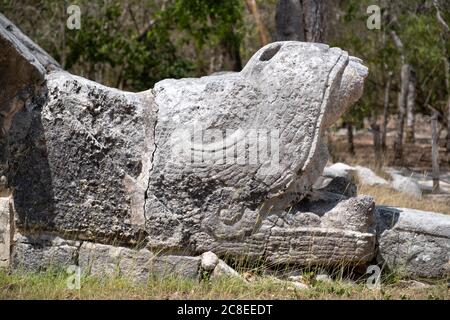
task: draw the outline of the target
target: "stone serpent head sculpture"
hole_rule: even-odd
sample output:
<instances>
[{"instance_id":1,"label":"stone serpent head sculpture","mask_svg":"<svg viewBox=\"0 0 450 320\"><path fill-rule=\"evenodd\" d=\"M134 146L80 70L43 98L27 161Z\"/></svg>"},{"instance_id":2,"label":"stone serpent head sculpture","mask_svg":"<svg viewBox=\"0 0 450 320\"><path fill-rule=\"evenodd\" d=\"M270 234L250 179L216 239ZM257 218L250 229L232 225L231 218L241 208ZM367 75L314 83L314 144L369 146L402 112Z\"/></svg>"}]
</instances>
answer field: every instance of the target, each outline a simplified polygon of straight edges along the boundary
<instances>
[{"instance_id":1,"label":"stone serpent head sculpture","mask_svg":"<svg viewBox=\"0 0 450 320\"><path fill-rule=\"evenodd\" d=\"M167 237L172 244L175 236L179 239L198 238L197 243L206 243L218 238L238 240L255 232L267 214L285 210L303 198L321 173L328 159L327 150L322 140L324 130L335 122L344 111L361 97L367 70L358 59L348 56L347 52L320 44L293 42L278 42L267 45L256 53L241 72L205 77L199 79L163 80L154 87L155 104L158 110L158 121L155 127L155 150L147 195L146 210L149 223L158 228L154 238ZM152 218L152 212L165 213L165 219ZM197 229L194 236L191 232L193 228Z\"/></svg>"},{"instance_id":2,"label":"stone serpent head sculpture","mask_svg":"<svg viewBox=\"0 0 450 320\"><path fill-rule=\"evenodd\" d=\"M197 79L163 80L147 91L138 93L122 92L65 72L44 51L34 44L4 17L0 16L0 41L6 55L0 62L3 72L0 77L8 86L4 87L0 110L2 117L2 174L12 195L16 229L23 233L50 233L83 240L130 245L141 244L151 248L192 253L213 250L218 252L247 253L258 258L270 254L275 261L294 245L290 241L304 231L298 223L294 229L280 227L279 232L298 232L277 243L286 249L270 248L276 227L281 220L296 217L288 211L305 197L327 162L327 150L323 140L324 130L334 123L361 96L367 71L359 59L349 56L347 52L321 44L296 42L278 42L270 44L257 51L241 72L208 76ZM339 235L328 236L317 226L323 240L335 241ZM18 65L23 72L16 79L10 76ZM353 246L361 245L357 236ZM361 236L369 246L374 243ZM355 249L349 247L348 254L354 254Z\"/></svg>"}]
</instances>

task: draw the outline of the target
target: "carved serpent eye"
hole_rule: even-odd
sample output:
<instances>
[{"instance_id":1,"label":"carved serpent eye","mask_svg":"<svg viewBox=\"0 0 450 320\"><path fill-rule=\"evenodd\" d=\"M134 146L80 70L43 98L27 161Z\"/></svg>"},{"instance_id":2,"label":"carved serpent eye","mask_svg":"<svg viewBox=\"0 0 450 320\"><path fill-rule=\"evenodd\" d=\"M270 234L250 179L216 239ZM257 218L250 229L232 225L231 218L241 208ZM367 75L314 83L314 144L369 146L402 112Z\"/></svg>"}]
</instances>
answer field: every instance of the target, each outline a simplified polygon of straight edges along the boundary
<instances>
[{"instance_id":1,"label":"carved serpent eye","mask_svg":"<svg viewBox=\"0 0 450 320\"><path fill-rule=\"evenodd\" d=\"M261 55L259 59L261 61L268 61L281 49L282 45L283 44L278 43L271 46L264 51Z\"/></svg>"}]
</instances>

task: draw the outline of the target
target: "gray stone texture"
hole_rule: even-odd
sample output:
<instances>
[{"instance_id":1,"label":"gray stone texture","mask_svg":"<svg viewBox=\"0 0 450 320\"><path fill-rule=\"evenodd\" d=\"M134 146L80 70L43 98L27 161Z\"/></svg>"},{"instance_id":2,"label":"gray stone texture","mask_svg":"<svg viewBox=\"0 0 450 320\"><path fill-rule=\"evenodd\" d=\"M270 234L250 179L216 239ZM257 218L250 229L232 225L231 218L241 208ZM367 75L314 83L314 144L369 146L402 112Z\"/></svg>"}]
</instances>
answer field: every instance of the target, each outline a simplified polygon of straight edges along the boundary
<instances>
[{"instance_id":1,"label":"gray stone texture","mask_svg":"<svg viewBox=\"0 0 450 320\"><path fill-rule=\"evenodd\" d=\"M9 266L10 258L11 233L10 218L10 206L9 208L10 198L8 197L0 197L0 267L5 267Z\"/></svg>"},{"instance_id":2,"label":"gray stone texture","mask_svg":"<svg viewBox=\"0 0 450 320\"><path fill-rule=\"evenodd\" d=\"M107 239L132 243L138 242L142 237L144 185L143 178L148 165L144 158L149 148L152 130L146 128L144 110L150 115L150 105L144 103L149 94L129 94L108 88L82 78L60 71L49 74L46 78L47 99L42 106L28 110L23 109L15 115L9 132L10 148L10 186L14 188L14 202L18 227L25 230L38 228L62 234L75 233L83 238L92 240Z\"/></svg>"},{"instance_id":3,"label":"gray stone texture","mask_svg":"<svg viewBox=\"0 0 450 320\"><path fill-rule=\"evenodd\" d=\"M9 151L7 133L11 126L15 114L24 108L34 108L39 102L43 83L45 82L45 75L47 71L54 70L59 68L58 64L43 50L35 44L5 17L0 12L0 46L1 50L0 63L0 195L4 187L2 179L8 177L8 161Z\"/></svg>"},{"instance_id":4,"label":"gray stone texture","mask_svg":"<svg viewBox=\"0 0 450 320\"><path fill-rule=\"evenodd\" d=\"M214 269L211 275L211 279L216 279L225 277L229 277L240 278L240 274L228 265L224 261L220 259Z\"/></svg>"},{"instance_id":5,"label":"gray stone texture","mask_svg":"<svg viewBox=\"0 0 450 320\"><path fill-rule=\"evenodd\" d=\"M96 276L123 276L139 282L146 282L150 276L167 277L177 277L197 279L199 276L201 259L197 257L170 255L158 255L146 249L137 250L115 246L84 242L80 248L79 257L79 264L81 271L85 274Z\"/></svg>"},{"instance_id":6,"label":"gray stone texture","mask_svg":"<svg viewBox=\"0 0 450 320\"><path fill-rule=\"evenodd\" d=\"M0 15L0 43L5 53L0 60L0 111L1 115L0 168L1 196L12 190L14 225L17 229L12 247L13 266L40 269L55 264L62 266L78 264L90 274L98 275L120 273L141 281L151 274L197 277L201 266L200 254L211 251L221 256L245 257L274 264L312 265L317 264L364 264L372 260L375 252L378 226L379 252L388 265L405 264L410 271L420 274L442 275L448 265L448 234L447 217L438 218L401 209L396 224L381 231L380 209L375 213L373 198L363 196L357 197L353 186L337 179L322 190L311 192L312 186L321 175L329 157L322 135L361 95L367 71L359 59L349 56L346 51L321 44L289 41L272 43L257 51L241 72L221 74L197 79L163 80L148 91L137 93L119 91L62 71L56 62L24 35L4 17ZM262 152L260 142L261 134L275 138L265 148L269 156L251 160L252 149ZM410 259L407 242L419 240L420 245L413 245L414 257ZM363 167L355 167L360 175L371 177ZM200 141L195 139L197 132L205 133ZM377 176L376 184L385 182Z\"/></svg>"},{"instance_id":7,"label":"gray stone texture","mask_svg":"<svg viewBox=\"0 0 450 320\"><path fill-rule=\"evenodd\" d=\"M68 240L52 235L23 235L16 232L14 239L14 244L12 252L11 261L12 267L19 270L28 271L61 270L66 270L69 266L77 264L78 249L81 243L78 241Z\"/></svg>"},{"instance_id":8,"label":"gray stone texture","mask_svg":"<svg viewBox=\"0 0 450 320\"><path fill-rule=\"evenodd\" d=\"M123 247L87 242L68 240L50 235L42 235L36 236L16 234L12 260L12 267L19 270L32 271L59 270L64 271L70 266L79 266L81 273L86 276L105 277L121 276L143 284L150 277L175 277L199 279L201 257L196 257L173 255L158 255L146 249L132 249Z\"/></svg>"},{"instance_id":9,"label":"gray stone texture","mask_svg":"<svg viewBox=\"0 0 450 320\"><path fill-rule=\"evenodd\" d=\"M210 251L206 252L201 255L201 264L202 270L209 272L213 270L219 262L219 259L216 254Z\"/></svg>"},{"instance_id":10,"label":"gray stone texture","mask_svg":"<svg viewBox=\"0 0 450 320\"><path fill-rule=\"evenodd\" d=\"M198 253L205 251L240 253L271 260L281 256L274 248L281 246L294 253L299 249L299 256L308 249L294 244L289 239L299 231L292 227L277 228L276 221L292 218L289 210L304 198L322 171L328 157L326 148L322 141L322 133L353 103L360 97L367 70L357 59L351 57L344 51L324 45L298 42L276 42L268 45L257 52L241 72L197 79L163 80L154 87L155 103L158 109L158 121L155 128L155 151L153 158L145 209L149 246L171 248L175 250L185 248ZM251 130L279 130L279 148L277 164L272 163L273 157L253 164L240 153L236 161L222 163L223 155L234 154L236 145L244 140L249 151L255 149L256 142L247 132ZM230 130L231 134L206 142L201 145L193 143L189 154L174 152L177 146L190 143L182 138L201 130L217 129ZM306 239L310 234L304 224ZM186 129L186 133L179 133L181 127ZM195 161L204 157L209 161Z\"/></svg>"},{"instance_id":11,"label":"gray stone texture","mask_svg":"<svg viewBox=\"0 0 450 320\"><path fill-rule=\"evenodd\" d=\"M155 88L141 93L129 93L106 87L57 69L38 68L42 82L23 80L39 87L35 104L17 109L8 132L9 164L8 181L13 190L16 226L24 233L37 230L72 237L80 240L130 246L143 243L151 251L168 251L196 255L212 250L221 254L248 255L256 259L265 258L276 263L291 261L299 264L313 261L336 263L341 260L364 261L369 257L373 241L370 229L346 232L343 222L321 224L319 214L291 210L306 196L323 169L328 157L321 133L361 96L367 70L358 59L349 56L345 51L319 44L295 42L279 42L270 44L258 51L241 72L205 77L198 79L165 80L156 84ZM277 132L279 150L261 161L251 164L245 153L237 155L238 161L221 163L217 155L235 152L234 144L244 142L247 150L257 146L258 141L247 134L249 130ZM232 133L218 142L204 141L201 150L193 149L194 157L208 155L207 162L190 161L185 155L176 152L179 129L194 129L207 130L215 128ZM344 205L337 207L330 215L338 219L340 209L351 210ZM365 209L359 215L372 215ZM297 221L307 221L313 224L302 224ZM113 264L104 269L109 272Z\"/></svg>"},{"instance_id":12,"label":"gray stone texture","mask_svg":"<svg viewBox=\"0 0 450 320\"><path fill-rule=\"evenodd\" d=\"M379 246L378 259L390 269L399 271L411 276L441 278L450 276L450 216L442 214L421 211L403 208L395 208L383 206L379 206L376 210L377 222L377 229Z\"/></svg>"},{"instance_id":13,"label":"gray stone texture","mask_svg":"<svg viewBox=\"0 0 450 320\"><path fill-rule=\"evenodd\" d=\"M321 174L329 158L322 134L361 96L367 71L360 60L340 49L321 44L290 41L271 43L256 52L241 72L225 73L196 79L164 80L148 91L137 93L119 91L62 71L57 63L0 14L0 45L2 49L0 83L0 197L11 197L12 219L5 218L4 208L0 216L1 256L11 247L11 266L33 270L80 265L85 273L100 276L118 273L143 282L151 275L173 275L198 278L203 252L212 251L218 255L263 260L270 264L317 265L365 264L373 260L377 243L380 260L391 268L402 266L412 275L441 277L449 271L449 216L404 209L380 208L376 209L372 198L364 196L357 197L353 186L340 179L334 180L322 190L310 191ZM324 177L344 176L350 181L357 172L362 183L386 185L387 181L377 176L367 168L336 166L325 169ZM249 157L255 149L269 156L253 159ZM273 139L262 149L259 140L264 135ZM14 229L4 225L13 220ZM213 270L224 266L219 260ZM195 133L204 133L199 141Z\"/></svg>"}]
</instances>

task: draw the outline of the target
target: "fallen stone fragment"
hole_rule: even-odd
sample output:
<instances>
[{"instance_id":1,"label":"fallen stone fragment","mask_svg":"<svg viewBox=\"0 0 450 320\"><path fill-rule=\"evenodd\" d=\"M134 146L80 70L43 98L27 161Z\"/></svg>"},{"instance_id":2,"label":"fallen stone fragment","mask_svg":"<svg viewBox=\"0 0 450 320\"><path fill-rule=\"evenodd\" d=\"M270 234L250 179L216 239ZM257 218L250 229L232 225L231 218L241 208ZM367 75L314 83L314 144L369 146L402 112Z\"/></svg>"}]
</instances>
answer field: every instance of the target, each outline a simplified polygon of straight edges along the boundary
<instances>
[{"instance_id":1,"label":"fallen stone fragment","mask_svg":"<svg viewBox=\"0 0 450 320\"><path fill-rule=\"evenodd\" d=\"M210 271L214 270L214 269L219 262L219 257L218 259L217 255L210 251L206 252L201 255L201 265L202 269L206 271Z\"/></svg>"},{"instance_id":2,"label":"fallen stone fragment","mask_svg":"<svg viewBox=\"0 0 450 320\"><path fill-rule=\"evenodd\" d=\"M355 170L357 171L358 177L361 183L365 185L374 186L384 186L389 187L390 183L385 179L381 177L378 176L375 172L368 168L361 166L355 166Z\"/></svg>"},{"instance_id":3,"label":"fallen stone fragment","mask_svg":"<svg viewBox=\"0 0 450 320\"><path fill-rule=\"evenodd\" d=\"M400 175L399 174L391 173L392 181L391 185L393 189L394 189L400 192L405 193L415 198L420 199L422 198L422 191L420 185L412 179L411 178Z\"/></svg>"},{"instance_id":4,"label":"fallen stone fragment","mask_svg":"<svg viewBox=\"0 0 450 320\"><path fill-rule=\"evenodd\" d=\"M427 284L426 283L414 280L400 280L399 283L400 284L408 288L417 289L426 289L431 287L431 285Z\"/></svg>"},{"instance_id":5,"label":"fallen stone fragment","mask_svg":"<svg viewBox=\"0 0 450 320\"><path fill-rule=\"evenodd\" d=\"M310 288L308 285L300 282L290 282L291 286L292 284L294 288L298 290L306 290Z\"/></svg>"},{"instance_id":6,"label":"fallen stone fragment","mask_svg":"<svg viewBox=\"0 0 450 320\"><path fill-rule=\"evenodd\" d=\"M315 276L315 280L317 281L331 283L333 282L333 280L329 275L325 274L319 274Z\"/></svg>"},{"instance_id":7,"label":"fallen stone fragment","mask_svg":"<svg viewBox=\"0 0 450 320\"><path fill-rule=\"evenodd\" d=\"M66 240L56 236L47 235L35 236L25 236L17 233L15 236L11 260L11 264L14 269L28 271L42 271L54 269L60 271L64 271L69 267L77 264L77 258L80 241Z\"/></svg>"},{"instance_id":8,"label":"fallen stone fragment","mask_svg":"<svg viewBox=\"0 0 450 320\"><path fill-rule=\"evenodd\" d=\"M10 253L11 238L10 221L10 211L9 205L10 201L9 197L0 197L0 267L9 267Z\"/></svg>"},{"instance_id":9,"label":"fallen stone fragment","mask_svg":"<svg viewBox=\"0 0 450 320\"><path fill-rule=\"evenodd\" d=\"M229 277L240 278L240 277L239 273L229 266L222 260L220 259L218 263L214 269L211 275L211 279L215 279L223 277Z\"/></svg>"},{"instance_id":10,"label":"fallen stone fragment","mask_svg":"<svg viewBox=\"0 0 450 320\"><path fill-rule=\"evenodd\" d=\"M395 270L410 276L441 278L450 275L449 263L450 259L450 216L442 214L403 208L396 208L384 206L378 206L376 209L378 241L379 250L378 257L379 261L384 264L391 270Z\"/></svg>"},{"instance_id":11,"label":"fallen stone fragment","mask_svg":"<svg viewBox=\"0 0 450 320\"><path fill-rule=\"evenodd\" d=\"M353 167L343 163L336 163L332 165L325 168L323 174L324 177L332 177L330 178L341 177L348 179L346 180L354 181L358 181L364 185L374 186L375 185L385 186L387 187L391 184L385 179L380 177L372 170L368 168L358 165Z\"/></svg>"},{"instance_id":12,"label":"fallen stone fragment","mask_svg":"<svg viewBox=\"0 0 450 320\"><path fill-rule=\"evenodd\" d=\"M356 169L353 167L343 163L336 163L326 167L325 168L323 172L323 176L332 178L341 177L345 178L350 181L356 181Z\"/></svg>"}]
</instances>

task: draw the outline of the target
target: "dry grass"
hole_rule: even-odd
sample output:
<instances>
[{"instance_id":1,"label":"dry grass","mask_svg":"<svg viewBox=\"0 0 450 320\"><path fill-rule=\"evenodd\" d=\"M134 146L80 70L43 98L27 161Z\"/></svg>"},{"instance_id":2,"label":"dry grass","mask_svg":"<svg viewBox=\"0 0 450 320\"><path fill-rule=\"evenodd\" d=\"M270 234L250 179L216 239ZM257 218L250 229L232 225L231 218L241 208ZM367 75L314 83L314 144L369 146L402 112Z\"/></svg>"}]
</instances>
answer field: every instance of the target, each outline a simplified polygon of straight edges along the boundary
<instances>
[{"instance_id":1,"label":"dry grass","mask_svg":"<svg viewBox=\"0 0 450 320\"><path fill-rule=\"evenodd\" d=\"M310 289L296 289L291 283L268 276L257 277L250 283L237 279L226 278L214 281L201 281L171 278L150 279L146 284L136 285L123 278L97 279L89 277L81 279L81 288L77 290L67 289L66 282L67 275L63 273L25 273L15 272L11 274L0 270L0 299L159 299L450 299L449 292L446 282L442 281L425 288L419 288L405 287L405 283L400 281L390 282L382 286L381 290L372 290L367 288L363 281L359 283L351 283L347 281L335 281L331 283L319 282L313 283Z\"/></svg>"},{"instance_id":2,"label":"dry grass","mask_svg":"<svg viewBox=\"0 0 450 320\"><path fill-rule=\"evenodd\" d=\"M397 207L410 208L420 210L438 212L448 214L450 214L450 207L447 203L438 201L425 197L421 199L417 199L404 193L398 192L392 189L387 188L378 186L369 186L360 184L358 187L358 194L363 194L373 196L377 205L387 205Z\"/></svg>"}]
</instances>

